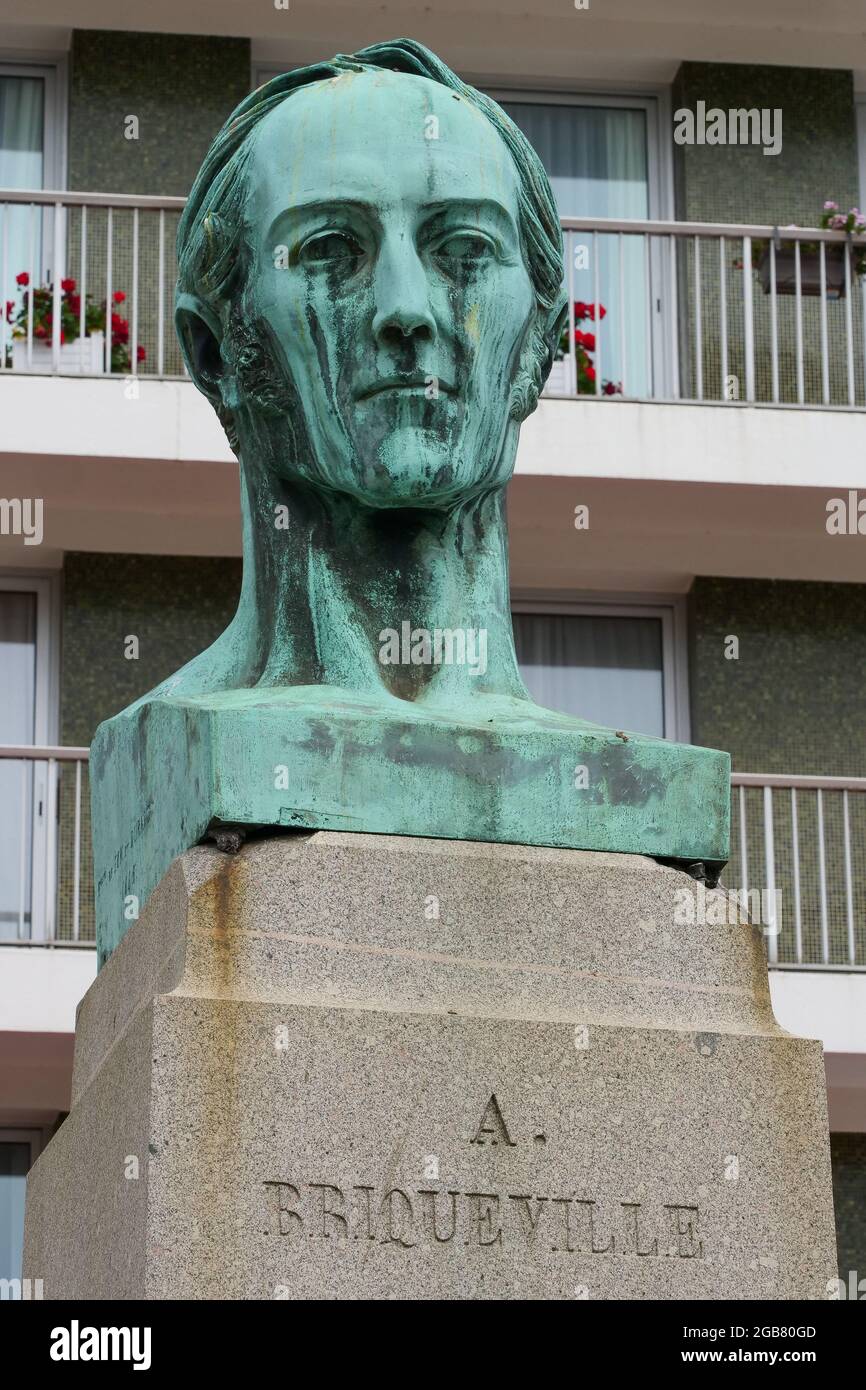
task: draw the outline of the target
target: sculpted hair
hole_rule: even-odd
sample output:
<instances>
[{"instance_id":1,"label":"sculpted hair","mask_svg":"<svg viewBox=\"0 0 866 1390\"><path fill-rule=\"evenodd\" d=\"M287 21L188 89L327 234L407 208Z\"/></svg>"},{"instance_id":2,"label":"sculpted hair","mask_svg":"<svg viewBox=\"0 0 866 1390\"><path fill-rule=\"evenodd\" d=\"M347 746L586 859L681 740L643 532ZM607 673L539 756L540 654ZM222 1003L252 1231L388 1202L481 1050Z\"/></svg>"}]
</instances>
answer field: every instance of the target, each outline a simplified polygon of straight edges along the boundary
<instances>
[{"instance_id":1,"label":"sculpted hair","mask_svg":"<svg viewBox=\"0 0 866 1390\"><path fill-rule=\"evenodd\" d=\"M243 291L249 258L245 214L247 169L253 146L251 136L262 120L299 88L350 73L384 70L428 78L450 89L481 112L501 136L511 155L518 176L519 228L523 252L536 297L536 316L531 342L513 388L511 415L521 421L533 411L551 367L567 309L567 296L563 284L563 245L558 213L545 169L529 141L495 101L467 84L423 45L401 38L277 76L253 92L235 110L212 142L192 187L177 233L178 274L176 296L197 295L210 309L225 335L231 336L231 312ZM230 411L216 407L231 439L233 431ZM183 350L191 356L192 345L186 340Z\"/></svg>"}]
</instances>

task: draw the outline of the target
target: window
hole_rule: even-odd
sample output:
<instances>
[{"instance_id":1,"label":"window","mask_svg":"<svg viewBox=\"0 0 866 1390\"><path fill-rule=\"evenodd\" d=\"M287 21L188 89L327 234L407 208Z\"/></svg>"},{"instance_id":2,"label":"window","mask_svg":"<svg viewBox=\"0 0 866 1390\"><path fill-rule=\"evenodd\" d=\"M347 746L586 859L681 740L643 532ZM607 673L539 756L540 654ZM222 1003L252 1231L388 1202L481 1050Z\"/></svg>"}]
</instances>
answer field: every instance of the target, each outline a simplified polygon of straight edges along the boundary
<instances>
[{"instance_id":1,"label":"window","mask_svg":"<svg viewBox=\"0 0 866 1390\"><path fill-rule=\"evenodd\" d=\"M26 1176L40 1149L40 1136L38 1131L26 1131L0 1130L0 1279L20 1279L22 1265Z\"/></svg>"},{"instance_id":2,"label":"window","mask_svg":"<svg viewBox=\"0 0 866 1390\"><path fill-rule=\"evenodd\" d=\"M656 101L651 98L527 99L501 98L501 104L536 149L547 171L561 216L635 220L659 217L658 174L655 152ZM650 395L652 366L647 318L649 310L648 266L643 238L587 233L574 236L574 265L568 268L575 301L593 302L596 294L594 257L598 258L598 296L608 318L601 331L603 345L602 378L620 384L625 376L623 354L627 352L627 394L640 397ZM585 320L577 331L596 333L596 325Z\"/></svg>"},{"instance_id":3,"label":"window","mask_svg":"<svg viewBox=\"0 0 866 1390\"><path fill-rule=\"evenodd\" d=\"M671 600L665 603L627 604L597 602L577 603L515 603L513 616L517 656L523 680L537 704L613 728L674 739L689 739L685 679L684 611L679 601Z\"/></svg>"},{"instance_id":4,"label":"window","mask_svg":"<svg viewBox=\"0 0 866 1390\"><path fill-rule=\"evenodd\" d=\"M0 63L0 188L23 189L60 188L63 182L60 107L60 84L57 65ZM32 212L30 205L9 205L3 209L0 248L3 303L17 298L16 274L32 267L34 276L46 279L49 268L44 261L50 242L45 222L48 212Z\"/></svg>"},{"instance_id":5,"label":"window","mask_svg":"<svg viewBox=\"0 0 866 1390\"><path fill-rule=\"evenodd\" d=\"M0 835L5 852L0 857L0 941L43 938L46 931L46 913L53 909L54 837L45 808L56 803L48 785L49 767L45 761L0 759ZM56 705L56 666L51 638L53 596L51 579L4 576L0 578L0 669L4 674L4 697L0 704L0 744L22 746L50 744L56 726L53 716Z\"/></svg>"}]
</instances>

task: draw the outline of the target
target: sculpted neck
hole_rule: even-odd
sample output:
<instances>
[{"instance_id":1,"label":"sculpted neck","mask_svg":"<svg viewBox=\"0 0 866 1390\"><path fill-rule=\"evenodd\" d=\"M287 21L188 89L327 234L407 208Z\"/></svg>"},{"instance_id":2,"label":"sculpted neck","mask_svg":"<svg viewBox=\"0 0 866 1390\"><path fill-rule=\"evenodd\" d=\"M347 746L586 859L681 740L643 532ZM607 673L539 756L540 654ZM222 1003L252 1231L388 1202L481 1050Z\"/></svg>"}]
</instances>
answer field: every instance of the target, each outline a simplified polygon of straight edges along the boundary
<instances>
[{"instance_id":1,"label":"sculpted neck","mask_svg":"<svg viewBox=\"0 0 866 1390\"><path fill-rule=\"evenodd\" d=\"M232 644L244 673L241 683L271 685L303 684L336 686L374 697L383 693L431 704L452 704L490 693L526 697L515 659L510 611L504 493L498 488L447 509L373 510L348 497L278 480L263 468L243 469L244 578L239 610L231 626Z\"/></svg>"}]
</instances>

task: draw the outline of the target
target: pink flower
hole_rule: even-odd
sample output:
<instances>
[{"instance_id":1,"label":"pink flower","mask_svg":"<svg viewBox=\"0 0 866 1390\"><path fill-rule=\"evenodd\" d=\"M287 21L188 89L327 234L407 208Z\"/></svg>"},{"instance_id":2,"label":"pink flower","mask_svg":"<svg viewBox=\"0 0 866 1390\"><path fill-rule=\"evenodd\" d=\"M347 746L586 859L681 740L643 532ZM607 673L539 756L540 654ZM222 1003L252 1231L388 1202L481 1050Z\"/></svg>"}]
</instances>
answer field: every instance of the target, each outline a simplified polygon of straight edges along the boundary
<instances>
[{"instance_id":1,"label":"pink flower","mask_svg":"<svg viewBox=\"0 0 866 1390\"><path fill-rule=\"evenodd\" d=\"M824 211L834 211L838 210L838 204L831 200L827 200L824 204Z\"/></svg>"}]
</instances>

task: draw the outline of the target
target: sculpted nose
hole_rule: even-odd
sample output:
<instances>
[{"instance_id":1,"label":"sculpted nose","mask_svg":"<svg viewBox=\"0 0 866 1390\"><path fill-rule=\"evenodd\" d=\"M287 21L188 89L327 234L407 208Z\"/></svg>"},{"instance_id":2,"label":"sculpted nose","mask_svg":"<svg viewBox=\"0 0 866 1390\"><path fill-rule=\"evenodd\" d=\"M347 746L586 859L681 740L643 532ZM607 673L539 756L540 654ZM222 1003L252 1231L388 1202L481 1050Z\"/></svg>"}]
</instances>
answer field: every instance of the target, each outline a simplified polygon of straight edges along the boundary
<instances>
[{"instance_id":1,"label":"sculpted nose","mask_svg":"<svg viewBox=\"0 0 866 1390\"><path fill-rule=\"evenodd\" d=\"M425 269L414 247L406 237L392 245L383 247L376 270L375 287L376 309L372 327L378 345L404 348L412 338L419 342L432 342L436 336L436 324L430 307L428 284Z\"/></svg>"}]
</instances>

